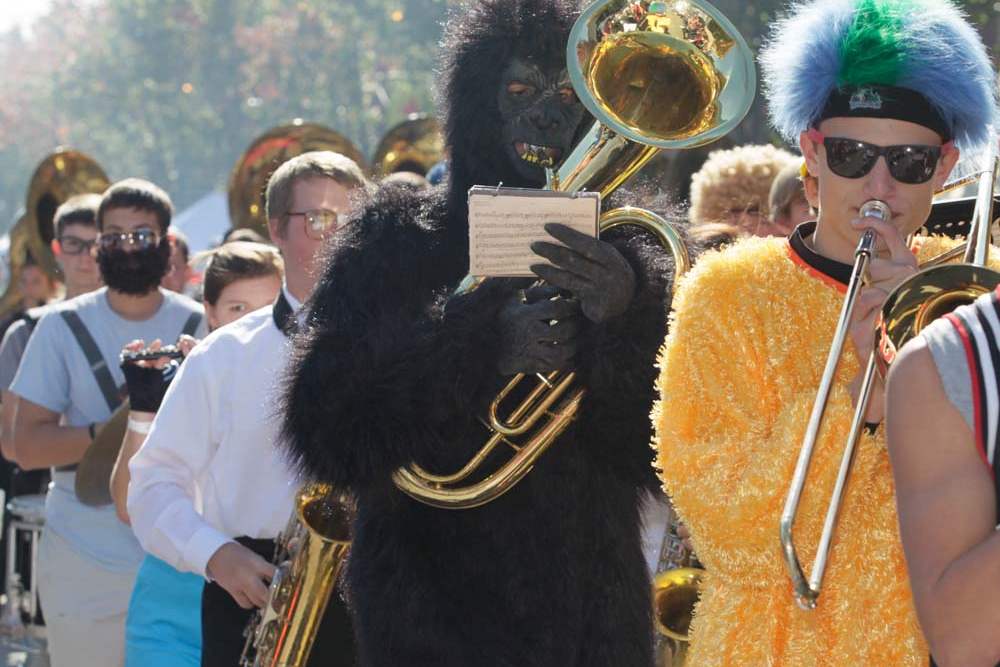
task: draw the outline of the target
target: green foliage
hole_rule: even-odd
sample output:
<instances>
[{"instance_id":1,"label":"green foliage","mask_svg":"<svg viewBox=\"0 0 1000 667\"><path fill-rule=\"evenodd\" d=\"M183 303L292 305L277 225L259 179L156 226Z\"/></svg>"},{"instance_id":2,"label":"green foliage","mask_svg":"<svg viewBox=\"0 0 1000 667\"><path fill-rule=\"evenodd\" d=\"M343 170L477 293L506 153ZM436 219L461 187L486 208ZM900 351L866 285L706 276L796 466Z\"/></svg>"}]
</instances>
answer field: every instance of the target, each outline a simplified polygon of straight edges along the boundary
<instances>
[{"instance_id":1,"label":"green foliage","mask_svg":"<svg viewBox=\"0 0 1000 667\"><path fill-rule=\"evenodd\" d=\"M234 163L253 138L271 127L298 117L330 126L349 137L369 156L383 131L412 112L433 112L434 63L447 2L438 0L55 0L49 14L38 22L26 38L15 32L0 36L0 57L6 65L0 75L0 92L7 100L0 110L0 227L8 226L23 199L27 182L36 163L58 145L73 145L96 158L113 179L139 175L165 186L181 209L213 188L224 188Z\"/></svg>"}]
</instances>

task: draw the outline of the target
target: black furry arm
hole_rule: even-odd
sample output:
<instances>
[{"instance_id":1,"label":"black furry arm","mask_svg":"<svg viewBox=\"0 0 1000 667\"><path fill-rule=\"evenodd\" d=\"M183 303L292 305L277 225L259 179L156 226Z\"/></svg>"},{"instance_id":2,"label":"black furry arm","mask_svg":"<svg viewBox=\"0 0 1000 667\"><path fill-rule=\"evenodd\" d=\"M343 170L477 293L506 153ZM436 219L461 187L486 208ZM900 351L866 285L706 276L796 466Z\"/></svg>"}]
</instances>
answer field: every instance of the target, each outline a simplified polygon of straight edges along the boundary
<instances>
[{"instance_id":1,"label":"black furry arm","mask_svg":"<svg viewBox=\"0 0 1000 667\"><path fill-rule=\"evenodd\" d=\"M330 248L324 274L313 295L307 329L296 338L290 370L286 381L283 435L294 461L308 476L355 490L387 480L392 471L411 460L425 461L446 438L447 429L456 427L454 415L474 415L473 402L481 383L495 383L495 320L505 286L488 284L461 298L448 296L465 270L465 248L454 249L433 229L404 216L375 211L352 224L353 231Z\"/></svg>"},{"instance_id":2,"label":"black furry arm","mask_svg":"<svg viewBox=\"0 0 1000 667\"><path fill-rule=\"evenodd\" d=\"M630 227L619 230L609 239L631 264L636 275L636 289L628 310L622 315L587 330L578 355L578 371L588 391L584 407L583 426L594 435L586 440L595 448L589 454L633 484L655 489L659 487L652 467L653 453L650 447L651 432L649 414L654 396L655 356L665 334L670 303L674 264L670 253L657 244L649 234Z\"/></svg>"}]
</instances>

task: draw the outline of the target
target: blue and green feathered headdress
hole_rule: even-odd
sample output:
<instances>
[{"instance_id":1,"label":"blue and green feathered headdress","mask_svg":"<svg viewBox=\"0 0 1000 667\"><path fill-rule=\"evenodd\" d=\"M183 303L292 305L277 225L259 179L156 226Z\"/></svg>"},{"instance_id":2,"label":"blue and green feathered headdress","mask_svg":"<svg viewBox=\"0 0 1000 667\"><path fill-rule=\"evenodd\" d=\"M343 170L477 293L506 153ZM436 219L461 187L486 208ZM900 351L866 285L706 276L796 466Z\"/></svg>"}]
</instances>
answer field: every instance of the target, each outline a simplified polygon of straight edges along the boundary
<instances>
[{"instance_id":1,"label":"blue and green feathered headdress","mask_svg":"<svg viewBox=\"0 0 1000 667\"><path fill-rule=\"evenodd\" d=\"M786 140L796 144L799 134L825 118L837 115L862 115L899 118L927 125L964 149L975 149L987 142L998 119L995 73L981 39L960 10L947 0L816 0L795 6L789 15L777 22L760 57L765 91L773 124Z\"/></svg>"}]
</instances>

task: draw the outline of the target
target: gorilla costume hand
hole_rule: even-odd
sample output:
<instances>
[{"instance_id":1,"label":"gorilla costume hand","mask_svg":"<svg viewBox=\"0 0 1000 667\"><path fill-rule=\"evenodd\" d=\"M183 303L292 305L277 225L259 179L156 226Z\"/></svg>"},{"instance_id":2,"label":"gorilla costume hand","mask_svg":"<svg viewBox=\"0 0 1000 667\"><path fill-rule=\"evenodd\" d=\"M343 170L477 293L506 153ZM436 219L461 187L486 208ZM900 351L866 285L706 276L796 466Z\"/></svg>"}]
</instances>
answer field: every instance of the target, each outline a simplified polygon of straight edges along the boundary
<instances>
[{"instance_id":1,"label":"gorilla costume hand","mask_svg":"<svg viewBox=\"0 0 1000 667\"><path fill-rule=\"evenodd\" d=\"M497 367L501 375L513 375L519 373L542 373L568 368L576 352L576 341L581 325L580 304L574 299L558 298L558 287L545 285L534 287L514 295L500 311L499 320L501 346Z\"/></svg>"},{"instance_id":2,"label":"gorilla costume hand","mask_svg":"<svg viewBox=\"0 0 1000 667\"><path fill-rule=\"evenodd\" d=\"M544 226L546 231L565 246L542 241L531 244L532 251L551 262L554 266L540 264L530 266L533 272L548 283L571 293L580 304L583 314L593 323L601 323L618 316L626 311L634 295L636 282L634 271L628 262L613 245L582 233L560 224L551 223Z\"/></svg>"}]
</instances>

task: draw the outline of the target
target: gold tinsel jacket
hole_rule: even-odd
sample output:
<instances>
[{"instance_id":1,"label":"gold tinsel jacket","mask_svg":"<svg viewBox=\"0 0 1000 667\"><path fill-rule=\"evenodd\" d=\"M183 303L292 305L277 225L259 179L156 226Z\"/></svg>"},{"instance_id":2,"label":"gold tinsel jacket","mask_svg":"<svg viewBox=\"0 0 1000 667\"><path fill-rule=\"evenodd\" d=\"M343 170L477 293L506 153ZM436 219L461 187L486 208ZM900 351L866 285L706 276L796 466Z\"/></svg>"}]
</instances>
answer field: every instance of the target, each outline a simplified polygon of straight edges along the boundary
<instances>
[{"instance_id":1,"label":"gold tinsel jacket","mask_svg":"<svg viewBox=\"0 0 1000 667\"><path fill-rule=\"evenodd\" d=\"M929 653L916 620L898 531L893 483L882 426L860 442L817 610L801 611L794 601L778 540L779 519L842 303L846 286L808 265L785 239L747 239L719 252L708 254L684 277L674 299L674 315L660 358L659 400L652 413L657 442L657 463L666 492L691 532L694 548L709 574L694 619L688 666L773 665L899 666L928 664ZM860 369L850 345L842 358L796 525L796 542L805 571L809 572L853 411L847 385ZM945 238L923 239L918 256L924 260L956 243Z\"/></svg>"}]
</instances>

